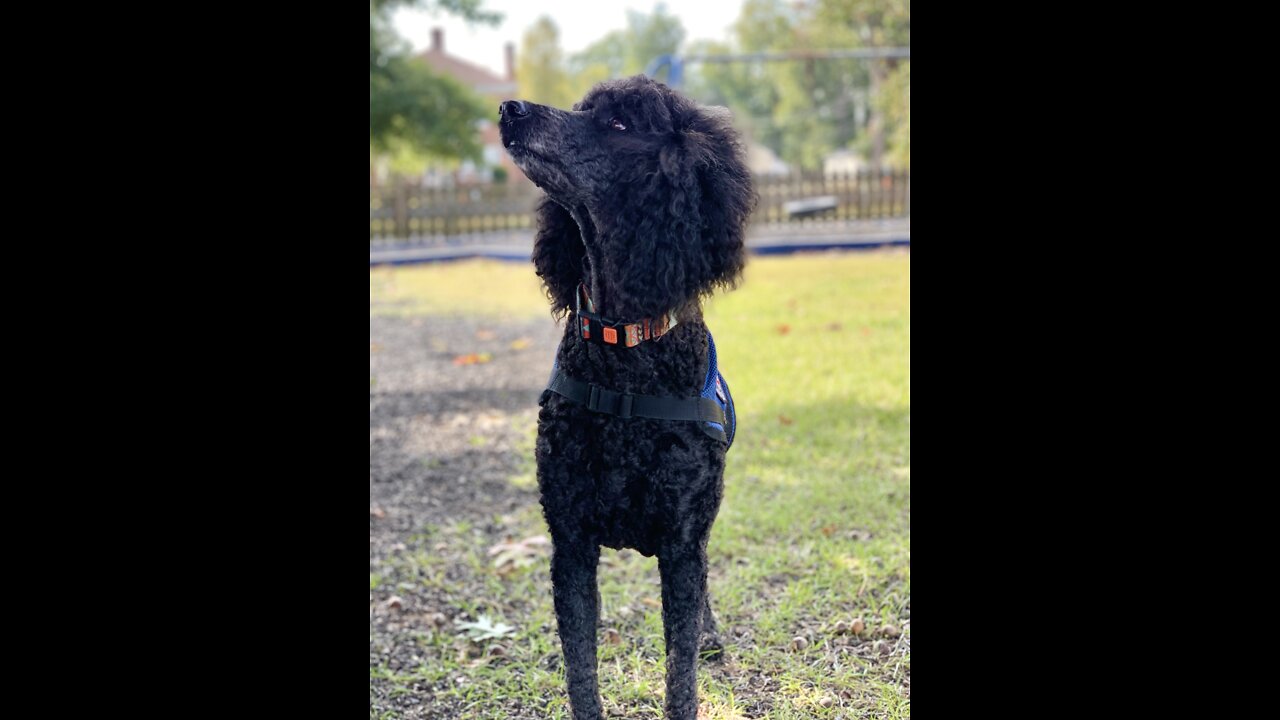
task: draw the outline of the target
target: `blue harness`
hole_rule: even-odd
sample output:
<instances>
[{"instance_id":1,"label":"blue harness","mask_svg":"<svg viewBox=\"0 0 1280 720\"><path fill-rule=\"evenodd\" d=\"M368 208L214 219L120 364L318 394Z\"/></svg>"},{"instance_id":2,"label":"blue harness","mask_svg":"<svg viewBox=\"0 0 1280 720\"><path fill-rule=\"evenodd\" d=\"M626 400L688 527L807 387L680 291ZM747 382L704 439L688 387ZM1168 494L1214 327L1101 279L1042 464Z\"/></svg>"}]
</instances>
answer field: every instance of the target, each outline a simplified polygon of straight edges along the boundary
<instances>
[{"instance_id":1,"label":"blue harness","mask_svg":"<svg viewBox=\"0 0 1280 720\"><path fill-rule=\"evenodd\" d=\"M736 429L736 415L727 382L718 370L715 344L710 332L708 331L709 354L708 354L709 366L701 397L714 399L721 408L727 420L727 426L709 421L707 425L725 435L728 446L731 446Z\"/></svg>"},{"instance_id":2,"label":"blue harness","mask_svg":"<svg viewBox=\"0 0 1280 720\"><path fill-rule=\"evenodd\" d=\"M677 398L614 392L605 388L569 377L559 369L558 362L553 362L553 371L547 390L561 395L593 411L625 418L642 417L657 419L697 421L706 434L726 444L726 450L731 446L736 430L736 413L728 384L718 369L714 340L708 331L708 370L700 396L695 398Z\"/></svg>"}]
</instances>

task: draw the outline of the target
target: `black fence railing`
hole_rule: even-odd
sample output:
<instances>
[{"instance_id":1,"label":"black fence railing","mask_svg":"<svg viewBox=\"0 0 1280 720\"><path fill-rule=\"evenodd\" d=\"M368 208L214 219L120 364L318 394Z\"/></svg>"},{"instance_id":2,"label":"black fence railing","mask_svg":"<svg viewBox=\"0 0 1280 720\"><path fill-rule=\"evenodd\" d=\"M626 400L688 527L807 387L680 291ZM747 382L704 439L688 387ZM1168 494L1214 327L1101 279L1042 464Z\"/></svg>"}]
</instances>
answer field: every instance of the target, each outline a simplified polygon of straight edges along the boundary
<instances>
[{"instance_id":1,"label":"black fence railing","mask_svg":"<svg viewBox=\"0 0 1280 720\"><path fill-rule=\"evenodd\" d=\"M524 182L442 189L416 186L397 181L386 187L370 188L370 237L373 244L413 241L437 242L469 236L499 237L505 232L525 234L533 229L533 207L543 192L530 183ZM763 229L781 231L792 225L910 217L910 176L907 170L869 170L853 173L831 174L818 172L754 178L759 202L751 223Z\"/></svg>"}]
</instances>

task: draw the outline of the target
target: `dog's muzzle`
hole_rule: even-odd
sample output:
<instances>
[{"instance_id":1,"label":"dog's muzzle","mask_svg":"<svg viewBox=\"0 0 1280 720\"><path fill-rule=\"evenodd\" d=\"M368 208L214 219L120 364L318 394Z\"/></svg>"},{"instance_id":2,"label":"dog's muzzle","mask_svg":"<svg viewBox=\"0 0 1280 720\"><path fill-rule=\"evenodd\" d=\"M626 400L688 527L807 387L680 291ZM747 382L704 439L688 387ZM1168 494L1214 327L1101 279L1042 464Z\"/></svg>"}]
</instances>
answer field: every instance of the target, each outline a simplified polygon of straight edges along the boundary
<instances>
[{"instance_id":1,"label":"dog's muzzle","mask_svg":"<svg viewBox=\"0 0 1280 720\"><path fill-rule=\"evenodd\" d=\"M513 100L509 100L501 103L499 109L500 119L510 122L529 116L529 110L527 106L523 101Z\"/></svg>"}]
</instances>

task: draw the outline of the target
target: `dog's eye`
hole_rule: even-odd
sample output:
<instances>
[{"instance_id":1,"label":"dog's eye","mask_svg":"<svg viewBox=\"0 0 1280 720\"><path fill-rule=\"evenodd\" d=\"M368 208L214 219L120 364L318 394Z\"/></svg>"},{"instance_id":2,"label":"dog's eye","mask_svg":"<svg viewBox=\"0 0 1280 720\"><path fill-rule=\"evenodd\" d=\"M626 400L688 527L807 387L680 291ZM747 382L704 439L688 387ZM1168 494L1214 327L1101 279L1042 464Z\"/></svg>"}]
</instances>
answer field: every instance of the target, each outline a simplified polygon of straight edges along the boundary
<instances>
[{"instance_id":1,"label":"dog's eye","mask_svg":"<svg viewBox=\"0 0 1280 720\"><path fill-rule=\"evenodd\" d=\"M609 127L614 130L623 131L627 130L627 126L625 124L619 117L614 117L609 120Z\"/></svg>"}]
</instances>

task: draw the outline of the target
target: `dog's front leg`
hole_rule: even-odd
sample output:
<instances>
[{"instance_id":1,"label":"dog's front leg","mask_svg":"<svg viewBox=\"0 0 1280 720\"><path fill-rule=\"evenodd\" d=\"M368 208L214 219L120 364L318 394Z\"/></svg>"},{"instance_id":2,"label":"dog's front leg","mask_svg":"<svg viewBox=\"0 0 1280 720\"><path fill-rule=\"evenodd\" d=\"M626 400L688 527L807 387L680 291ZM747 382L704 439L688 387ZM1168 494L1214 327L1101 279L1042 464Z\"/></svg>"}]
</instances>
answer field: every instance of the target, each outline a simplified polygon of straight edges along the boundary
<instances>
[{"instance_id":1,"label":"dog's front leg","mask_svg":"<svg viewBox=\"0 0 1280 720\"><path fill-rule=\"evenodd\" d=\"M659 567L662 585L662 605L666 646L666 720L695 720L697 713L697 691L696 672L701 618L705 607L707 568L705 540L701 542L669 544L659 551Z\"/></svg>"},{"instance_id":2,"label":"dog's front leg","mask_svg":"<svg viewBox=\"0 0 1280 720\"><path fill-rule=\"evenodd\" d=\"M574 720L601 720L602 713L597 684L597 624L599 613L599 598L597 584L597 568L600 552L599 545L592 540L560 538L553 534L553 551L551 564L554 604L564 657L569 698Z\"/></svg>"}]
</instances>

